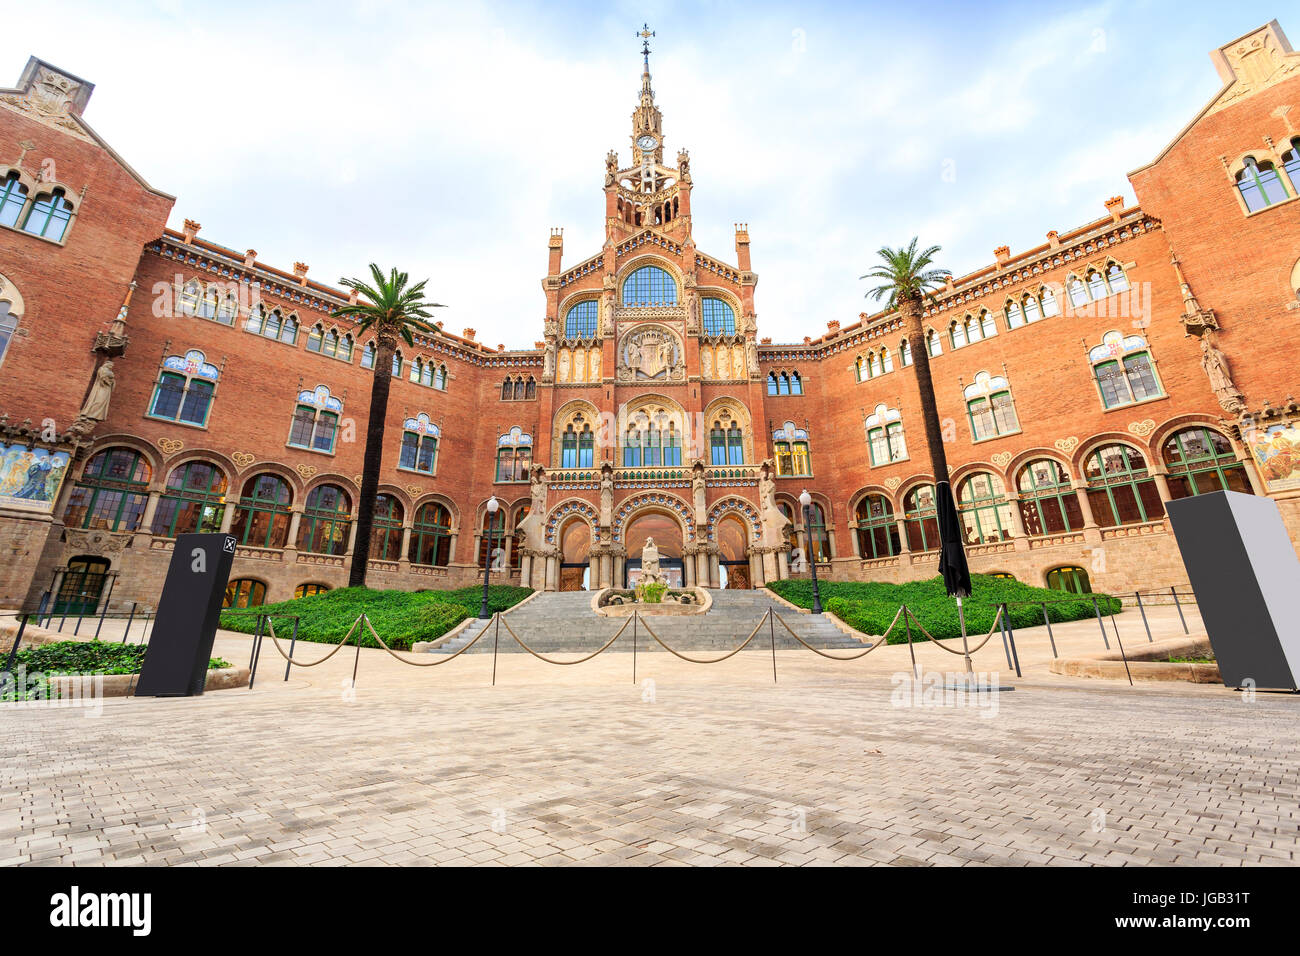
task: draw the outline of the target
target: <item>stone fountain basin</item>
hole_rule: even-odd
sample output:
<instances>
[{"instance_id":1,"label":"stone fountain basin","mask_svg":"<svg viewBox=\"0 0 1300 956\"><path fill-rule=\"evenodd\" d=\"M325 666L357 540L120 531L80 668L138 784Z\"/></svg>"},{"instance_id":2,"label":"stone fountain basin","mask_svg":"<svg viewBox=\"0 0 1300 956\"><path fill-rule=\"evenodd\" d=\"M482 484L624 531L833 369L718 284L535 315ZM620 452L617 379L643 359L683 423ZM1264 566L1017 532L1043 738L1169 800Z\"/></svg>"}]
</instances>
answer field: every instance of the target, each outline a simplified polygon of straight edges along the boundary
<instances>
[{"instance_id":1,"label":"stone fountain basin","mask_svg":"<svg viewBox=\"0 0 1300 956\"><path fill-rule=\"evenodd\" d=\"M624 589L605 588L592 593L591 608L596 614L607 617L622 618L630 617L635 610L643 616L680 616L706 613L711 608L713 600L707 589L695 587L689 588L672 588L673 592L689 592L695 594L695 602L688 604L666 601L658 604L637 602L632 591ZM602 603L615 595L631 595L631 600L623 604L614 604Z\"/></svg>"}]
</instances>

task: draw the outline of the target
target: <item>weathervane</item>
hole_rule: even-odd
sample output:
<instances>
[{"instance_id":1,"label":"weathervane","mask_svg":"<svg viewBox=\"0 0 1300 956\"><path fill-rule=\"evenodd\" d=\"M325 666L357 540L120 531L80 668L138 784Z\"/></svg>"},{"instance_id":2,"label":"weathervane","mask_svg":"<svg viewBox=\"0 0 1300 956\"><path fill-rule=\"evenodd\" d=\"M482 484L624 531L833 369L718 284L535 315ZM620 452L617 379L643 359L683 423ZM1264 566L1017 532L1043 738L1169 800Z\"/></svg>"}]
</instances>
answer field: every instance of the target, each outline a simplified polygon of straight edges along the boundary
<instances>
[{"instance_id":1,"label":"weathervane","mask_svg":"<svg viewBox=\"0 0 1300 956\"><path fill-rule=\"evenodd\" d=\"M643 27L642 31L637 32L635 35L643 39L643 49L642 51L648 66L648 56L650 51L648 39L655 36L655 31L651 31L648 27L648 22Z\"/></svg>"}]
</instances>

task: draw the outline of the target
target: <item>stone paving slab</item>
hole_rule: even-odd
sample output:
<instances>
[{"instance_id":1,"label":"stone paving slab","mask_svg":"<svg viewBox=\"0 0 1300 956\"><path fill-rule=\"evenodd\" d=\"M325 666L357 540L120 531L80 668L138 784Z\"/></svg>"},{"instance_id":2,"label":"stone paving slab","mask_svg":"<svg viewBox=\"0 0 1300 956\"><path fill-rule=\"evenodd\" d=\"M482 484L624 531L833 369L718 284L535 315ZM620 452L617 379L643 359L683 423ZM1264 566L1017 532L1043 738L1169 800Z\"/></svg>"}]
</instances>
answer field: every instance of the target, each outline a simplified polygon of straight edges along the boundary
<instances>
[{"instance_id":1,"label":"stone paving slab","mask_svg":"<svg viewBox=\"0 0 1300 956\"><path fill-rule=\"evenodd\" d=\"M1246 696L1211 685L1143 686L1052 677L1031 637L1020 648L1027 675L986 709L945 705L896 706L895 691L909 665L906 648L888 648L857 663L829 662L800 651L778 651L776 684L770 654L744 653L719 666L690 665L664 654L642 657L633 683L629 655L606 656L576 667L554 667L518 654L498 664L497 686L491 686L491 657L464 658L431 668L406 667L378 650L362 650L356 689L350 687L353 651L282 681L284 665L267 646L255 688L214 692L197 699L108 699L99 718L74 710L0 710L0 865L136 864L231 865L521 864L560 865L1288 865L1300 851L1300 776L1295 756L1300 699L1276 695ZM223 634L216 651L234 662L247 662L248 638ZM997 642L977 656L976 668L1006 671ZM920 648L923 666L953 667L949 654ZM322 656L322 645L298 645L304 660Z\"/></svg>"}]
</instances>

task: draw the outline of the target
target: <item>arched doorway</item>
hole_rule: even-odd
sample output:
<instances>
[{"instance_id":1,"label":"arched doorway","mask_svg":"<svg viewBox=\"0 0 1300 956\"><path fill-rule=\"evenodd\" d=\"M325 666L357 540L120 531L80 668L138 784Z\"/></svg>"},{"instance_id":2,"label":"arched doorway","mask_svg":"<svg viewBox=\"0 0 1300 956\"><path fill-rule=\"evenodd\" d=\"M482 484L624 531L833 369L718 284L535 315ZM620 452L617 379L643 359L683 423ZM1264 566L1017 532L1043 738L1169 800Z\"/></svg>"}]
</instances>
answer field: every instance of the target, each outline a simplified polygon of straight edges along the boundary
<instances>
[{"instance_id":1,"label":"arched doorway","mask_svg":"<svg viewBox=\"0 0 1300 956\"><path fill-rule=\"evenodd\" d=\"M747 551L747 529L741 518L734 514L723 515L715 527L715 541L719 550L720 584L723 589L750 589L753 585L751 578L749 557Z\"/></svg>"},{"instance_id":2,"label":"arched doorway","mask_svg":"<svg viewBox=\"0 0 1300 956\"><path fill-rule=\"evenodd\" d=\"M591 528L585 519L575 516L564 525L560 534L561 554L559 590L564 591L586 590L589 586L589 557L592 543Z\"/></svg>"},{"instance_id":3,"label":"arched doorway","mask_svg":"<svg viewBox=\"0 0 1300 956\"><path fill-rule=\"evenodd\" d=\"M641 569L641 554L648 538L653 538L659 553L660 568L671 587L683 587L685 570L682 557L683 537L681 526L676 518L666 513L657 511L647 511L636 516L627 525L623 536L627 554L625 587L635 587L640 577Z\"/></svg>"},{"instance_id":4,"label":"arched doorway","mask_svg":"<svg viewBox=\"0 0 1300 956\"><path fill-rule=\"evenodd\" d=\"M107 559L84 555L71 558L62 576L52 613L72 615L87 615L96 613L108 574L110 563Z\"/></svg>"}]
</instances>

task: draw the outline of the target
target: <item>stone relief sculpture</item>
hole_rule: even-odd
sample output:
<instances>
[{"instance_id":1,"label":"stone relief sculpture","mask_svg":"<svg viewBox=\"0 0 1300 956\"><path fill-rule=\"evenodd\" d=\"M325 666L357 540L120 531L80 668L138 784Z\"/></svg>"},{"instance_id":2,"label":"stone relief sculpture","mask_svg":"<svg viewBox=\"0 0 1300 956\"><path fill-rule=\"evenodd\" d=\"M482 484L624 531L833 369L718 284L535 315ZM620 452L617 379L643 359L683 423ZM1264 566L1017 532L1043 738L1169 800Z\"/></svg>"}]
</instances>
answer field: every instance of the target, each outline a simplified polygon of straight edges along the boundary
<instances>
[{"instance_id":1,"label":"stone relief sculpture","mask_svg":"<svg viewBox=\"0 0 1300 956\"><path fill-rule=\"evenodd\" d=\"M747 362L747 369L750 377L758 377L760 373L757 345L753 341L749 341L746 346Z\"/></svg>"},{"instance_id":2,"label":"stone relief sculpture","mask_svg":"<svg viewBox=\"0 0 1300 956\"><path fill-rule=\"evenodd\" d=\"M553 342L548 342L545 348L544 357L543 375L542 377L544 382L549 382L553 381L555 373L556 354L556 349Z\"/></svg>"},{"instance_id":3,"label":"stone relief sculpture","mask_svg":"<svg viewBox=\"0 0 1300 956\"><path fill-rule=\"evenodd\" d=\"M652 326L633 331L625 337L619 350L620 365L617 378L622 381L660 378L683 379L685 374L681 348L676 336L663 327Z\"/></svg>"},{"instance_id":4,"label":"stone relief sculpture","mask_svg":"<svg viewBox=\"0 0 1300 956\"><path fill-rule=\"evenodd\" d=\"M648 537L642 551L641 560L641 573L639 581L639 585L655 583L668 583L661 569L658 549L652 537Z\"/></svg>"},{"instance_id":5,"label":"stone relief sculpture","mask_svg":"<svg viewBox=\"0 0 1300 956\"><path fill-rule=\"evenodd\" d=\"M698 460L693 467L692 484L692 489L695 525L698 530L707 527L707 508L705 466Z\"/></svg>"}]
</instances>

